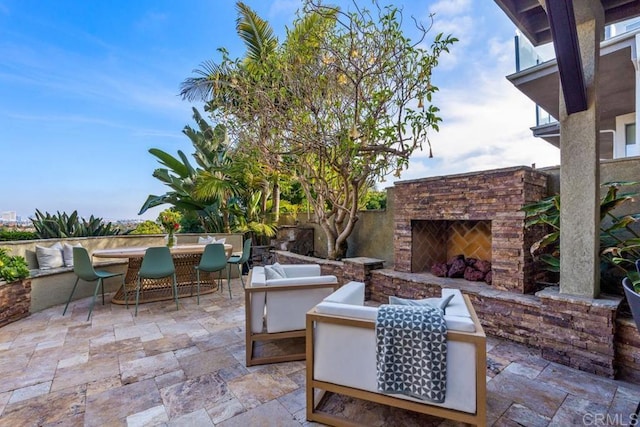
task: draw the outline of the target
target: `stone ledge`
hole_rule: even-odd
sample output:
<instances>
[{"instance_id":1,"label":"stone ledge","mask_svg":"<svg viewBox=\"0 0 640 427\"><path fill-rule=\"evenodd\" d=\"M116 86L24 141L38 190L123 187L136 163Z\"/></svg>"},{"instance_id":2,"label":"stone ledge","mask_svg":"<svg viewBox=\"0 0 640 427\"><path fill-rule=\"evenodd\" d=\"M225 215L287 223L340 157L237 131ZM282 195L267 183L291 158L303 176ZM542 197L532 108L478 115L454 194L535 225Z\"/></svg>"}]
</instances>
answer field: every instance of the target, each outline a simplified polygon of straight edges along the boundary
<instances>
[{"instance_id":1,"label":"stone ledge","mask_svg":"<svg viewBox=\"0 0 640 427\"><path fill-rule=\"evenodd\" d=\"M73 273L73 266L68 267L64 267L48 269L30 269L30 278L37 278L67 273ZM111 266L114 265L127 264L128 261L124 260L117 261L107 261L94 263L93 265L98 268Z\"/></svg>"},{"instance_id":2,"label":"stone ledge","mask_svg":"<svg viewBox=\"0 0 640 427\"><path fill-rule=\"evenodd\" d=\"M442 288L457 288L470 297L486 333L539 348L546 359L582 370L613 378L619 373L631 378L629 371L639 371L640 365L628 357L621 363L619 350L622 344L627 354L638 346L621 343L616 327L618 307L623 299L619 296L605 295L596 299L560 294L557 287L551 287L533 294L522 294L493 288L482 282L470 282L463 279L440 278L427 273L405 273L387 269L371 271L371 294L374 301L384 302L391 295L409 298L422 298L440 295Z\"/></svg>"}]
</instances>

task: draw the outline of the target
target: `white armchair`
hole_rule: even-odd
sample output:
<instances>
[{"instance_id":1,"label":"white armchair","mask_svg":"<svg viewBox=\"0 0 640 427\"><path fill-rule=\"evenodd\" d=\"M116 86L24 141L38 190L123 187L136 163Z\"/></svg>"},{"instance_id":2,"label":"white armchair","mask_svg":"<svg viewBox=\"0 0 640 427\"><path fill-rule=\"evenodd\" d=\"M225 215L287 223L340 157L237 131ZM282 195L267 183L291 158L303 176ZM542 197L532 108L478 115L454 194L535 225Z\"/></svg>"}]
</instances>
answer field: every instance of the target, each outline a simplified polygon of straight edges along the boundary
<instances>
[{"instance_id":1,"label":"white armchair","mask_svg":"<svg viewBox=\"0 0 640 427\"><path fill-rule=\"evenodd\" d=\"M246 366L297 360L304 360L305 352L291 354L257 357L254 353L254 344L259 341L267 341L300 337L305 337L305 316L308 311L339 287L337 279L334 275L321 275L320 265L315 264L295 264L290 265L281 265L287 277L267 280L265 273L265 267L257 266L252 269L245 292L246 332Z\"/></svg>"},{"instance_id":2,"label":"white armchair","mask_svg":"<svg viewBox=\"0 0 640 427\"><path fill-rule=\"evenodd\" d=\"M364 305L364 283L350 282L326 298L307 314L307 363L307 420L332 425L345 425L345 420L318 410L317 406L324 392L328 391L475 425L486 425L486 337L468 297L456 289L442 289L442 297L455 294L446 309L444 319L447 326L447 364L446 397L443 403L434 403L403 395L382 393L377 390L376 345L375 326L378 308Z\"/></svg>"}]
</instances>

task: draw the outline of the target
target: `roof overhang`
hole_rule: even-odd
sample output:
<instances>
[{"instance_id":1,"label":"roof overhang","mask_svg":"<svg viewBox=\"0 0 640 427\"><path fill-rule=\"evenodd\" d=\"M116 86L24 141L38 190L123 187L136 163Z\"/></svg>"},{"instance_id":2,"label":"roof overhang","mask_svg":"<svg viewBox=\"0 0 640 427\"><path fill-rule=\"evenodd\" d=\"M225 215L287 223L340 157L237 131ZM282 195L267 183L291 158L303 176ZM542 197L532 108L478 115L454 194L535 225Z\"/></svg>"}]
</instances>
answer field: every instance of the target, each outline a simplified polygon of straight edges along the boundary
<instances>
[{"instance_id":1,"label":"roof overhang","mask_svg":"<svg viewBox=\"0 0 640 427\"><path fill-rule=\"evenodd\" d=\"M544 5L546 0L494 0L516 26L523 35L535 46L551 42L553 41L552 37L551 26ZM640 15L640 0L600 0L604 13L604 25L611 24Z\"/></svg>"},{"instance_id":2,"label":"roof overhang","mask_svg":"<svg viewBox=\"0 0 640 427\"><path fill-rule=\"evenodd\" d=\"M635 111L635 70L632 60L632 54L635 49L635 36L640 33L636 30L605 41L601 44L599 69L602 76L612 76L598 79L598 101L601 124L601 129L615 129L615 117ZM509 76L506 78L535 103L557 119L559 118L559 68L556 60L551 60Z\"/></svg>"}]
</instances>

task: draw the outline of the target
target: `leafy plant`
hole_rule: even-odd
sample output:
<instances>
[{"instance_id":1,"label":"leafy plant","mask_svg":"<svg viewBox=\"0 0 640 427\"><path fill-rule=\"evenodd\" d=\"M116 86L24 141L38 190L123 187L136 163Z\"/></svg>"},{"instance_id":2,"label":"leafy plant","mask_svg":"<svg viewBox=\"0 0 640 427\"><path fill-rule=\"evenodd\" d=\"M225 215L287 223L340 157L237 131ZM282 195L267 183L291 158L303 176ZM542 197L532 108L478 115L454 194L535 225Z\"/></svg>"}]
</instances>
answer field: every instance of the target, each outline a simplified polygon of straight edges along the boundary
<instances>
[{"instance_id":1,"label":"leafy plant","mask_svg":"<svg viewBox=\"0 0 640 427\"><path fill-rule=\"evenodd\" d=\"M9 256L6 249L0 248L0 279L1 279L7 282L13 282L29 277L29 269L26 260L21 256Z\"/></svg>"},{"instance_id":2,"label":"leafy plant","mask_svg":"<svg viewBox=\"0 0 640 427\"><path fill-rule=\"evenodd\" d=\"M138 224L134 230L132 230L130 234L138 235L153 234L162 234L163 232L162 228L155 222L150 220L147 220L139 224Z\"/></svg>"},{"instance_id":3,"label":"leafy plant","mask_svg":"<svg viewBox=\"0 0 640 427\"><path fill-rule=\"evenodd\" d=\"M100 218L92 216L87 220L79 217L76 210L71 214L57 212L56 215L52 215L47 212L43 214L37 209L34 217L31 220L36 230L36 234L38 238L43 239L77 237L104 236L121 234L119 228L110 222L105 222Z\"/></svg>"},{"instance_id":4,"label":"leafy plant","mask_svg":"<svg viewBox=\"0 0 640 427\"><path fill-rule=\"evenodd\" d=\"M29 240L34 240L39 237L34 232L15 230L11 230L3 228L0 228L0 241L6 241Z\"/></svg>"},{"instance_id":5,"label":"leafy plant","mask_svg":"<svg viewBox=\"0 0 640 427\"><path fill-rule=\"evenodd\" d=\"M628 271L627 276L631 282L633 288L636 293L640 293L640 259L639 259L635 261L635 269L630 269L632 270Z\"/></svg>"},{"instance_id":6,"label":"leafy plant","mask_svg":"<svg viewBox=\"0 0 640 427\"><path fill-rule=\"evenodd\" d=\"M601 272L608 274L610 268L618 269L625 274L634 274L634 260L640 258L640 236L632 227L640 218L640 213L618 216L613 213L614 209L632 200L636 193L619 193L619 187L639 184L636 182L610 182L602 185L607 187L607 191L600 203L600 248ZM527 205L522 208L526 215L525 226L528 229L535 226L546 228L548 232L531 246L530 250L534 258L542 262L547 270L559 273L560 265L560 195L555 195Z\"/></svg>"}]
</instances>

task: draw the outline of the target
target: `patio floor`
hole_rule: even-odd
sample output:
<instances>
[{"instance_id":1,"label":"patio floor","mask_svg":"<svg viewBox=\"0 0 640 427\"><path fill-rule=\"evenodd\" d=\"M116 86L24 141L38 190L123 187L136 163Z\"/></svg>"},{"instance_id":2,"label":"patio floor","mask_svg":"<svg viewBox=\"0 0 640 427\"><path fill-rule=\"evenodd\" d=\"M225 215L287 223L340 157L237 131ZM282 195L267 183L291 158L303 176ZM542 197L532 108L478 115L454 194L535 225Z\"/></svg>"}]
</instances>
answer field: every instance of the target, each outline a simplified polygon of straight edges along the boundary
<instances>
[{"instance_id":1,"label":"patio floor","mask_svg":"<svg viewBox=\"0 0 640 427\"><path fill-rule=\"evenodd\" d=\"M305 362L284 363L246 368L244 362L244 300L239 280L234 280L232 301L226 292L203 295L199 307L194 298L181 299L179 312L171 301L141 305L137 319L123 306L97 303L91 321L86 321L90 297L70 305L71 315L61 316L63 305L51 308L0 329L0 426L115 426L119 425L138 426L287 426L312 425L305 420ZM513 426L628 425L640 397L640 385L606 379L543 360L535 349L489 337L488 342L488 425ZM367 425L392 426L448 426L457 424L431 417L368 403L334 397L324 404L333 411L351 415Z\"/></svg>"}]
</instances>

